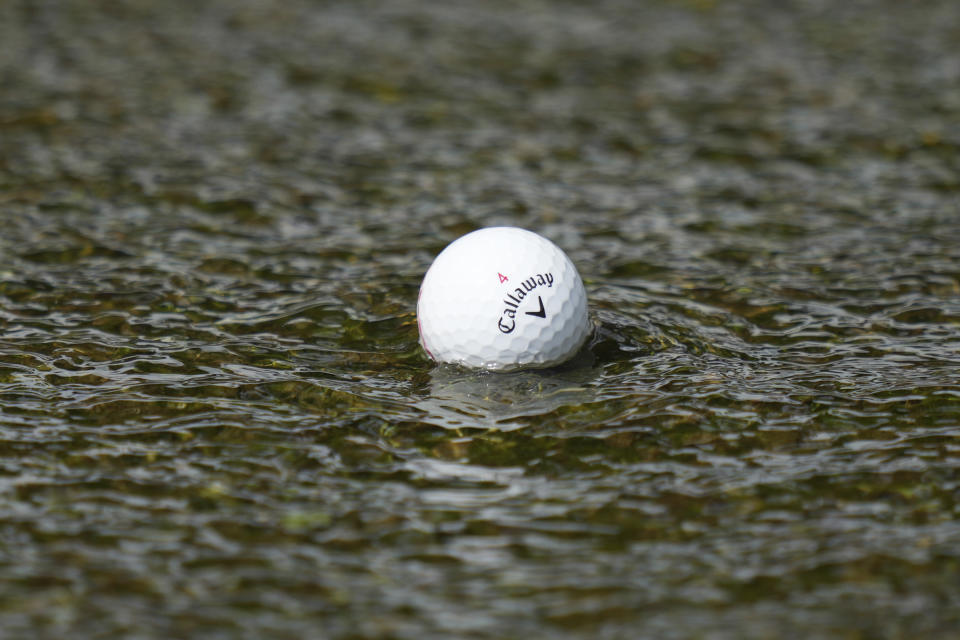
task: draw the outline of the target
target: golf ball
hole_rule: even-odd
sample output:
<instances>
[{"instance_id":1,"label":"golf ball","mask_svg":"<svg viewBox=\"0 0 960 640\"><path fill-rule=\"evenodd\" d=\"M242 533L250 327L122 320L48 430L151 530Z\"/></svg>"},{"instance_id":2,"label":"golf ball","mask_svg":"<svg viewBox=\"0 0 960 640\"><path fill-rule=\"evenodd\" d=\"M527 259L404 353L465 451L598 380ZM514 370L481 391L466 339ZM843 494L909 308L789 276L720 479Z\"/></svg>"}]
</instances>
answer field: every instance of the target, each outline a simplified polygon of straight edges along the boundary
<instances>
[{"instance_id":1,"label":"golf ball","mask_svg":"<svg viewBox=\"0 0 960 640\"><path fill-rule=\"evenodd\" d=\"M530 231L512 227L490 227L471 232L448 245L437 257L428 270L421 286L417 309L420 343L429 356L435 361L500 371L524 368L541 368L559 364L573 356L583 344L590 332L585 291L577 269L563 251L548 240Z\"/></svg>"}]
</instances>

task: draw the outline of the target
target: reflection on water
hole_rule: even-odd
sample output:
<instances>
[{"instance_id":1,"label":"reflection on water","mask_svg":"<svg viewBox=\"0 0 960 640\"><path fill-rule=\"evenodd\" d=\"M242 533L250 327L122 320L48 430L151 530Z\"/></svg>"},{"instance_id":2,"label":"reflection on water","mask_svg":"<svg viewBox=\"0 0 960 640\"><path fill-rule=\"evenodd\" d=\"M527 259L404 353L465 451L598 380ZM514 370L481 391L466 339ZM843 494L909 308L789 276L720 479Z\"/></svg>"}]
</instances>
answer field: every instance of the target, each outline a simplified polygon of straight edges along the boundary
<instances>
[{"instance_id":1,"label":"reflection on water","mask_svg":"<svg viewBox=\"0 0 960 640\"><path fill-rule=\"evenodd\" d=\"M592 401L597 397L597 391L592 383L598 370L590 365L594 358L589 349L585 349L562 367L545 371L523 371L506 374L471 371L452 366L438 366L430 372L429 391L413 405L424 414L419 418L422 422L452 429L484 429L509 430L523 427L529 424L519 418L540 416L570 405L578 405Z\"/></svg>"},{"instance_id":2,"label":"reflection on water","mask_svg":"<svg viewBox=\"0 0 960 640\"><path fill-rule=\"evenodd\" d=\"M960 95L956 90L957 2L846 4L824 11L818 2L622 2L537 4L240 2L0 2L0 178L0 635L14 637L241 637L428 638L468 637L948 638L960 626L958 474L960 467L960 204ZM503 224L532 228L564 248L584 276L596 332L576 360L556 369L495 375L432 365L417 346L415 303L422 273L445 244L476 227Z\"/></svg>"}]
</instances>

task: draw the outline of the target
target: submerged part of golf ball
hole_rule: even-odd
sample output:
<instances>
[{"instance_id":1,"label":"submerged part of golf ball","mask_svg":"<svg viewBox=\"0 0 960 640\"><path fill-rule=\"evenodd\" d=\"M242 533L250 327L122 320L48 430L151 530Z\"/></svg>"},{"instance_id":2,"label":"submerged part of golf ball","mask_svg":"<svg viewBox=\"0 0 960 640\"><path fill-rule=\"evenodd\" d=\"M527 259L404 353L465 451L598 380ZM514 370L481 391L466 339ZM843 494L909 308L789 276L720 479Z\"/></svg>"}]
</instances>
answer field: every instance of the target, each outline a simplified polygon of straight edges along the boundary
<instances>
[{"instance_id":1,"label":"submerged part of golf ball","mask_svg":"<svg viewBox=\"0 0 960 640\"><path fill-rule=\"evenodd\" d=\"M421 344L430 357L436 361L494 370L546 367L559 364L573 356L583 344L590 332L585 291L577 270L565 253L550 241L532 232L512 227L493 227L474 231L449 244L437 257L425 275L420 291L417 313Z\"/></svg>"}]
</instances>

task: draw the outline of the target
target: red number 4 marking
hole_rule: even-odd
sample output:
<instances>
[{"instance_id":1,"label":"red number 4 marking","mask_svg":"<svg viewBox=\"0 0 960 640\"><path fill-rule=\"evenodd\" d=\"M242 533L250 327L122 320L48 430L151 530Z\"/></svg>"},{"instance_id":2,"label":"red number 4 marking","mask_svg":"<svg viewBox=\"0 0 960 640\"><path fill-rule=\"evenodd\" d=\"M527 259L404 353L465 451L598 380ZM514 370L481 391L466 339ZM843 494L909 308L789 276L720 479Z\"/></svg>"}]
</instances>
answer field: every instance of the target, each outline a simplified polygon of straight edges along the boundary
<instances>
[{"instance_id":1,"label":"red number 4 marking","mask_svg":"<svg viewBox=\"0 0 960 640\"><path fill-rule=\"evenodd\" d=\"M506 281L508 281L508 277L498 272L499 280L500 278L500 283L502 283Z\"/></svg>"}]
</instances>

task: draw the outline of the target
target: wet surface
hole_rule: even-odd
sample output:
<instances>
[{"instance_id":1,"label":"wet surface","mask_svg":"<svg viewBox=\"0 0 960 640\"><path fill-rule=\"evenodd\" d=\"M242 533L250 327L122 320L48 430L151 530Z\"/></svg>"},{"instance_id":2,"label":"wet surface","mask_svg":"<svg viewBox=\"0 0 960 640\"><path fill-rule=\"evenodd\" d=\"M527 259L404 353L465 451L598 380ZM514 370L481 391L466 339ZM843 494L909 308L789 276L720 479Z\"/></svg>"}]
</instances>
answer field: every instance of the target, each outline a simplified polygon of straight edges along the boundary
<instances>
[{"instance_id":1,"label":"wet surface","mask_svg":"<svg viewBox=\"0 0 960 640\"><path fill-rule=\"evenodd\" d=\"M722 2L487 3L149 2L120 1L0 3L0 606L0 625L10 637L105 637L558 638L942 638L960 626L960 65L960 5L946 0L926 3ZM421 277L437 251L467 230L500 223L531 228L562 246L581 270L597 329L588 349L560 369L489 376L430 364L418 347L414 307Z\"/></svg>"}]
</instances>

